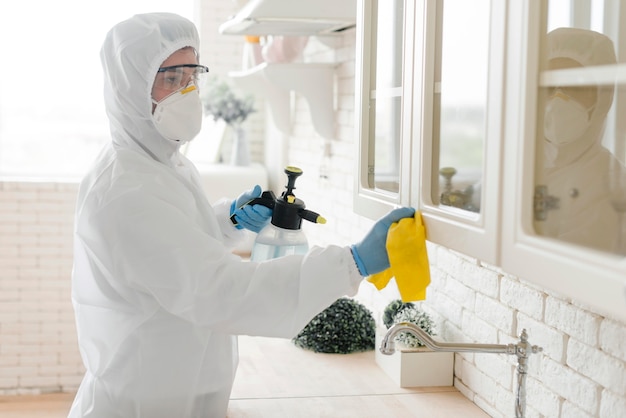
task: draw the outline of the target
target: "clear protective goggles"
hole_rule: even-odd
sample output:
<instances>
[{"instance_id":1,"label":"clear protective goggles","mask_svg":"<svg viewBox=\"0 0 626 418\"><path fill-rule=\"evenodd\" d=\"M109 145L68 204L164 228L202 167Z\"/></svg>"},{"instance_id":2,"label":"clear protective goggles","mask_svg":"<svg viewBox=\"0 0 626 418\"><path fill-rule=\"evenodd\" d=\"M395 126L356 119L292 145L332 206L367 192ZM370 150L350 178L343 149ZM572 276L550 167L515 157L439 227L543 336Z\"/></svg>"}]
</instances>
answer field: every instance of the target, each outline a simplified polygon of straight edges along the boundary
<instances>
[{"instance_id":1,"label":"clear protective goggles","mask_svg":"<svg viewBox=\"0 0 626 418\"><path fill-rule=\"evenodd\" d=\"M593 107L597 100L597 88L594 86L553 86L548 88L547 92L548 94L548 98L559 97L566 100L573 99L587 107Z\"/></svg>"},{"instance_id":2,"label":"clear protective goggles","mask_svg":"<svg viewBox=\"0 0 626 418\"><path fill-rule=\"evenodd\" d=\"M196 87L200 88L206 80L209 68L205 66L196 64L184 64L159 68L152 88L157 88L170 91L176 91L184 88L193 83Z\"/></svg>"}]
</instances>

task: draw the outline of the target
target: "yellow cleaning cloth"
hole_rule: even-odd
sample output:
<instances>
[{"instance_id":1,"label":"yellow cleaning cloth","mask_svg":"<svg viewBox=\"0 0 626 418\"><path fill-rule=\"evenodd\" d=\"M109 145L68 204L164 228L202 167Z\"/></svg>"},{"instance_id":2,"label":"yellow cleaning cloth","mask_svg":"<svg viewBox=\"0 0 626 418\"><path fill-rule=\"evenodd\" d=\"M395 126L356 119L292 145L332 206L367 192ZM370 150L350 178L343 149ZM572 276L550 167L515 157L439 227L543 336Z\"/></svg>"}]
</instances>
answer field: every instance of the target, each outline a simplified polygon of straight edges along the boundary
<instances>
[{"instance_id":1,"label":"yellow cleaning cloth","mask_svg":"<svg viewBox=\"0 0 626 418\"><path fill-rule=\"evenodd\" d=\"M426 288L430 283L430 272L425 237L425 230L420 212L416 211L414 218L405 218L391 225L387 235L386 246L390 263L390 267L386 270L368 277L368 281L374 284L379 291L385 287L394 276L403 302L408 302L426 299Z\"/></svg>"}]
</instances>

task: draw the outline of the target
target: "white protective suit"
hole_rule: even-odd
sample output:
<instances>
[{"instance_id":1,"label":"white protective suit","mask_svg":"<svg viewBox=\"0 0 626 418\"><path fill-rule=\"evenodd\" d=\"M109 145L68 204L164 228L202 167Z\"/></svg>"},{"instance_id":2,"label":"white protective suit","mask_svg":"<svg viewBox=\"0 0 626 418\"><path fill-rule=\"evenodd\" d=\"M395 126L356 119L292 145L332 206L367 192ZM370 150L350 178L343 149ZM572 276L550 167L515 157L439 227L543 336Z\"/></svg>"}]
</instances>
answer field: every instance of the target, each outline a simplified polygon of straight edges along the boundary
<instances>
[{"instance_id":1,"label":"white protective suit","mask_svg":"<svg viewBox=\"0 0 626 418\"><path fill-rule=\"evenodd\" d=\"M191 163L179 153L179 145L158 135L152 118L151 87L160 64L176 50L189 45L198 50L198 35L192 22L173 14L148 14L135 16L111 29L100 52L105 76L104 94L112 138L80 185L75 223L75 256L72 291L81 354L87 371L68 416L72 417L139 418L225 417L237 363L237 334L293 337L318 313L342 296L355 294L362 279L348 247L313 248L305 256L291 256L264 262L245 262L228 251L240 233L228 220L230 201L210 207Z\"/></svg>"},{"instance_id":2,"label":"white protective suit","mask_svg":"<svg viewBox=\"0 0 626 418\"><path fill-rule=\"evenodd\" d=\"M608 187L606 179L610 159L615 158L602 144L606 118L613 101L614 89L613 85L599 85L597 89L597 100L591 112L590 122L585 132L575 141L562 144L554 144L543 137L544 163L544 173L543 184L547 185L549 194L559 199L559 209L548 211L546 220L534 223L541 234L558 238L576 244L607 251L614 250L618 225L617 214L610 204ZM547 59L568 58L574 60L584 67L615 64L616 60L612 41L604 35L593 31L574 28L558 28L547 34Z\"/></svg>"}]
</instances>

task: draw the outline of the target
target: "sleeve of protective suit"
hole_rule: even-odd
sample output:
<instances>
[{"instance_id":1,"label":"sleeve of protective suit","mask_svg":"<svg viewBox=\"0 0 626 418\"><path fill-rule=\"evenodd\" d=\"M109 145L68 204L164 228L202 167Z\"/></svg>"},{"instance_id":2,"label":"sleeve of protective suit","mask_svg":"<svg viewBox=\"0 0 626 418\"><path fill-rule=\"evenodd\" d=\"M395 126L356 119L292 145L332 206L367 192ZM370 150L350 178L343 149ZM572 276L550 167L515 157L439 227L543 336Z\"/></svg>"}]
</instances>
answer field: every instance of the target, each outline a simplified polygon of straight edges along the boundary
<instances>
[{"instance_id":1,"label":"sleeve of protective suit","mask_svg":"<svg viewBox=\"0 0 626 418\"><path fill-rule=\"evenodd\" d=\"M355 294L362 279L356 267L348 247L314 248L303 256L290 256L258 263L243 261L225 248L219 235L208 232L206 226L189 213L194 212L176 202L184 201L183 196L170 197L168 190L157 192L138 188L129 193L124 193L105 204L100 203L87 220L89 233L79 234L87 253L92 255L96 263L106 266L111 287L125 300L140 298L142 306L148 310L161 309L195 324L208 327L220 333L292 337L314 316L341 296Z\"/></svg>"},{"instance_id":2,"label":"sleeve of protective suit","mask_svg":"<svg viewBox=\"0 0 626 418\"><path fill-rule=\"evenodd\" d=\"M241 229L236 228L230 219L230 206L232 201L227 199L220 199L213 207L214 212L224 239L224 245L230 248L235 247L245 236L245 231Z\"/></svg>"}]
</instances>

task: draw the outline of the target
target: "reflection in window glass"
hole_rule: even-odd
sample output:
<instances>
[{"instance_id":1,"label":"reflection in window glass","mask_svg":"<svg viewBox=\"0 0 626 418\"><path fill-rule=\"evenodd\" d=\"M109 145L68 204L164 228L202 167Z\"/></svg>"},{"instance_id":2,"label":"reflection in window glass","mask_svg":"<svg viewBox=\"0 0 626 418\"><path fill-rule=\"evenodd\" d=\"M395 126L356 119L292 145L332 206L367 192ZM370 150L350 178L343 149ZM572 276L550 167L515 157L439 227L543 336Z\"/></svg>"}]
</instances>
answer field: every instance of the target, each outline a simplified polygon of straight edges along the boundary
<instances>
[{"instance_id":1,"label":"reflection in window glass","mask_svg":"<svg viewBox=\"0 0 626 418\"><path fill-rule=\"evenodd\" d=\"M435 86L435 104L439 103L438 109L435 113L435 133L438 132L439 146L439 183L432 188L438 194L432 198L442 204L476 212L480 211L480 189L482 174L485 134L485 120L487 101L488 59L489 47L489 0L479 0L468 2L464 0L445 0L443 8L440 38L440 52L441 60L439 77Z\"/></svg>"},{"instance_id":2,"label":"reflection in window glass","mask_svg":"<svg viewBox=\"0 0 626 418\"><path fill-rule=\"evenodd\" d=\"M617 107L623 107L626 96L626 86L615 85L615 79L624 79L606 70L620 61L615 52L615 39L626 38L619 34L603 33L596 16L611 12L598 2L574 5L561 0L549 2L548 31L544 38L545 52L540 82L537 135L537 152L535 176L534 223L537 233L581 246L626 255L626 169L624 165L626 154L626 128L622 119L615 115Z\"/></svg>"},{"instance_id":3,"label":"reflection in window glass","mask_svg":"<svg viewBox=\"0 0 626 418\"><path fill-rule=\"evenodd\" d=\"M402 87L402 67L404 2L400 0L394 0L391 5L386 1L379 4L377 15L375 89L372 100L375 111L374 125L374 188L397 193L399 188L399 155L401 131Z\"/></svg>"}]
</instances>

